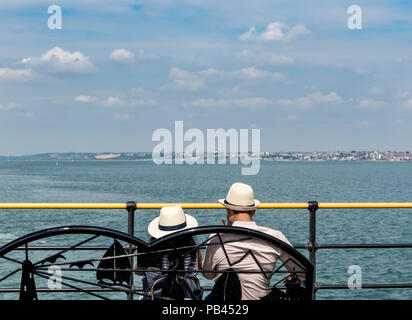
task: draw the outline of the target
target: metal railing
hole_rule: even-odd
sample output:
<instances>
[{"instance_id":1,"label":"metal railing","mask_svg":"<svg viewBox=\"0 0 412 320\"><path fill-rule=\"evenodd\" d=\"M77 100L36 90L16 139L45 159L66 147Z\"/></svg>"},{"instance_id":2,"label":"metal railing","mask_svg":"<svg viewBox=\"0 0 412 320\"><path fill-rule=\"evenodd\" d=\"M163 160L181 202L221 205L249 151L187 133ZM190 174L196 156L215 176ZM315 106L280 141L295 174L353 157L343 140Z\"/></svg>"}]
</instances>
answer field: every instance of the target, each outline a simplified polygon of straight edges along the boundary
<instances>
[{"instance_id":1,"label":"metal railing","mask_svg":"<svg viewBox=\"0 0 412 320\"><path fill-rule=\"evenodd\" d=\"M412 202L399 202L393 203L389 202L371 203L319 203L316 201L310 201L306 203L260 203L258 209L307 209L309 213L309 218L308 243L293 245L297 249L307 249L309 253L309 258L314 267L313 282L313 289L312 298L316 300L316 291L324 289L332 290L343 289L351 289L346 285L333 284L321 285L316 284L316 254L318 249L344 249L391 248L412 248L412 243L376 244L319 244L316 240L316 214L319 209L401 209L412 209ZM134 235L135 210L156 209L160 209L166 206L180 205L184 209L225 209L225 207L219 203L138 203L132 201L125 203L0 203L0 209L104 209L122 209L127 210L128 226L128 234ZM412 288L412 283L384 283L380 284L362 284L362 289L405 288ZM38 292L73 292L73 289L54 289L39 288ZM29 248L32 250L64 249L69 247L61 246L57 247L38 246ZM103 250L107 247L80 247L75 250ZM20 288L0 288L0 292L18 292ZM106 289L90 289L90 291L109 291ZM129 283L133 285L133 274ZM133 298L132 294L128 294L129 299Z\"/></svg>"}]
</instances>

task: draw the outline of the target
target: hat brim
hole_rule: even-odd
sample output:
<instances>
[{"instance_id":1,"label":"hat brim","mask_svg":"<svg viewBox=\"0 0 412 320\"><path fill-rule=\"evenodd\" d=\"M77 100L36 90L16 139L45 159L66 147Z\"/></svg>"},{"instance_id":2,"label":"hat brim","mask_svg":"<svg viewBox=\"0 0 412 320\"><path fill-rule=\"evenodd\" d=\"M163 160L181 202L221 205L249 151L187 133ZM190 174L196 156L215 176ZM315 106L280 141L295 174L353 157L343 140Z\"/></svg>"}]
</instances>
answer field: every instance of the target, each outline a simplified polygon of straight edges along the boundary
<instances>
[{"instance_id":1,"label":"hat brim","mask_svg":"<svg viewBox=\"0 0 412 320\"><path fill-rule=\"evenodd\" d=\"M169 231L164 231L159 229L159 220L160 216L151 221L148 227L148 232L151 236L155 238L159 238L169 234L172 233L191 228L199 226L197 220L193 217L187 214L185 214L186 220L186 227L177 230Z\"/></svg>"},{"instance_id":2,"label":"hat brim","mask_svg":"<svg viewBox=\"0 0 412 320\"><path fill-rule=\"evenodd\" d=\"M226 199L220 199L217 201L227 208L232 210L239 211L252 211L259 207L260 201L255 199L254 201L254 205L252 206L242 206L231 204L226 203L225 200Z\"/></svg>"}]
</instances>

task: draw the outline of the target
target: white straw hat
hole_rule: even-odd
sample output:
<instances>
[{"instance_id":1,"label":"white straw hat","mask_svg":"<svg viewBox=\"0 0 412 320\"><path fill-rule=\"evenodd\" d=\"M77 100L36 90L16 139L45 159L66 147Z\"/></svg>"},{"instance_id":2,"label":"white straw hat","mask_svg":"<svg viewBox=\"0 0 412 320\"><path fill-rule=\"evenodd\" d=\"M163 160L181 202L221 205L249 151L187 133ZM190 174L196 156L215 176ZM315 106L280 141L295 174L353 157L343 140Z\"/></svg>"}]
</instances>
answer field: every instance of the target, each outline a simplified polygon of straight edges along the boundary
<instances>
[{"instance_id":1,"label":"white straw hat","mask_svg":"<svg viewBox=\"0 0 412 320\"><path fill-rule=\"evenodd\" d=\"M148 227L149 234L155 238L159 238L168 234L182 230L198 226L197 220L193 217L189 215L185 214L181 206L175 205L177 206L169 206L161 208L159 217L152 220Z\"/></svg>"},{"instance_id":2,"label":"white straw hat","mask_svg":"<svg viewBox=\"0 0 412 320\"><path fill-rule=\"evenodd\" d=\"M236 182L230 188L227 194L226 199L221 199L217 201L226 207L226 208L231 209L237 211L251 211L257 208L260 202L254 198L254 193L252 187L246 184L242 183Z\"/></svg>"}]
</instances>

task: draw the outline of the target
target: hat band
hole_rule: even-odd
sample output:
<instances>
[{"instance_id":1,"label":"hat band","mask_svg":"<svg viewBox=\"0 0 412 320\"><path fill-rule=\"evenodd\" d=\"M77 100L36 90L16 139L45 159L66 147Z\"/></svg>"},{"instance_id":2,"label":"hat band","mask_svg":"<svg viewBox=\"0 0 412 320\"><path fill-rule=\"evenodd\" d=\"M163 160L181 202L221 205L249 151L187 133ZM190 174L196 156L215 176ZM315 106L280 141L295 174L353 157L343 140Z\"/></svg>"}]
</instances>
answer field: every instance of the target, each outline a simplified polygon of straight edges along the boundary
<instances>
[{"instance_id":1,"label":"hat band","mask_svg":"<svg viewBox=\"0 0 412 320\"><path fill-rule=\"evenodd\" d=\"M181 229L187 226L186 220L184 223L178 225L172 226L164 226L159 224L159 230L166 231L172 231Z\"/></svg>"},{"instance_id":2,"label":"hat band","mask_svg":"<svg viewBox=\"0 0 412 320\"><path fill-rule=\"evenodd\" d=\"M241 205L233 204L229 202L225 199L224 202L225 204L239 207L255 207L255 204L249 205Z\"/></svg>"}]
</instances>

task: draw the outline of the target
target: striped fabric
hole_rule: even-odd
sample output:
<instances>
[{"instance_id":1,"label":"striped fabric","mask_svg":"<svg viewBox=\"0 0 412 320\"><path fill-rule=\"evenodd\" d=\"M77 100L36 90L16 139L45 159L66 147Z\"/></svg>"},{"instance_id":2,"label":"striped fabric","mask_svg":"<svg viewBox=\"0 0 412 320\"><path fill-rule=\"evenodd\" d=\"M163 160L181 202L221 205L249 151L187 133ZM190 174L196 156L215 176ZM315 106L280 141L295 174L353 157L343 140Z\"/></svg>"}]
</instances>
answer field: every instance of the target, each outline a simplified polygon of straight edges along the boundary
<instances>
[{"instance_id":1,"label":"striped fabric","mask_svg":"<svg viewBox=\"0 0 412 320\"><path fill-rule=\"evenodd\" d=\"M153 266L148 267L144 274L142 281L143 289L144 293L150 295L150 292L153 285L158 281L165 278L167 276L167 272L161 272L165 270L169 270L170 262L167 255L163 255L161 258L161 267L151 267ZM187 272L185 274L186 277L195 278L198 270L198 266L197 255L195 251L190 254L186 254L184 257L184 268ZM143 299L151 299L150 297L144 296ZM156 295L156 292L153 294Z\"/></svg>"}]
</instances>

